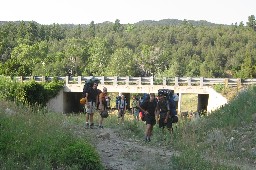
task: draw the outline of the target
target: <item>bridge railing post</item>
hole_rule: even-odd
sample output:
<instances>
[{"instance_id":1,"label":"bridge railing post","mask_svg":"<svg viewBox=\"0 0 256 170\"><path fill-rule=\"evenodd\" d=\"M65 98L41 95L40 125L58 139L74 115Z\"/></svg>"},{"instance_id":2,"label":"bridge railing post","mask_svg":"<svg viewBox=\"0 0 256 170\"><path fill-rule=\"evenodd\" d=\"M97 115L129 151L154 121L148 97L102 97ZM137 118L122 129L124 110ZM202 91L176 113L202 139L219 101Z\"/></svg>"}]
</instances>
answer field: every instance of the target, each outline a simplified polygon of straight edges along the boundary
<instances>
[{"instance_id":1,"label":"bridge railing post","mask_svg":"<svg viewBox=\"0 0 256 170\"><path fill-rule=\"evenodd\" d=\"M175 86L179 86L179 77L175 77Z\"/></svg>"},{"instance_id":2,"label":"bridge railing post","mask_svg":"<svg viewBox=\"0 0 256 170\"><path fill-rule=\"evenodd\" d=\"M82 77L80 76L78 76L78 84L82 84Z\"/></svg>"},{"instance_id":3,"label":"bridge railing post","mask_svg":"<svg viewBox=\"0 0 256 170\"><path fill-rule=\"evenodd\" d=\"M66 76L66 78L65 83L68 84L69 84L69 76Z\"/></svg>"},{"instance_id":4,"label":"bridge railing post","mask_svg":"<svg viewBox=\"0 0 256 170\"><path fill-rule=\"evenodd\" d=\"M152 75L150 78L150 85L154 85L154 80Z\"/></svg>"},{"instance_id":5,"label":"bridge railing post","mask_svg":"<svg viewBox=\"0 0 256 170\"><path fill-rule=\"evenodd\" d=\"M240 88L242 84L242 82L241 78L238 78L237 81L237 88Z\"/></svg>"},{"instance_id":6,"label":"bridge railing post","mask_svg":"<svg viewBox=\"0 0 256 170\"><path fill-rule=\"evenodd\" d=\"M227 88L228 87L229 79L227 78L225 78L224 82L225 80L224 84L225 82L225 88Z\"/></svg>"},{"instance_id":7,"label":"bridge railing post","mask_svg":"<svg viewBox=\"0 0 256 170\"><path fill-rule=\"evenodd\" d=\"M200 87L204 86L204 77L200 77Z\"/></svg>"},{"instance_id":8,"label":"bridge railing post","mask_svg":"<svg viewBox=\"0 0 256 170\"><path fill-rule=\"evenodd\" d=\"M126 82L125 80L126 85L129 85L129 76L126 76Z\"/></svg>"},{"instance_id":9,"label":"bridge railing post","mask_svg":"<svg viewBox=\"0 0 256 170\"><path fill-rule=\"evenodd\" d=\"M113 85L117 85L118 84L117 81L117 76L114 76L114 80Z\"/></svg>"},{"instance_id":10,"label":"bridge railing post","mask_svg":"<svg viewBox=\"0 0 256 170\"><path fill-rule=\"evenodd\" d=\"M46 81L46 77L44 76L42 76L42 82L45 82ZM32 75L31 79L33 80L34 78Z\"/></svg>"},{"instance_id":11,"label":"bridge railing post","mask_svg":"<svg viewBox=\"0 0 256 170\"><path fill-rule=\"evenodd\" d=\"M103 86L105 83L105 77L103 75L100 81L100 82Z\"/></svg>"},{"instance_id":12,"label":"bridge railing post","mask_svg":"<svg viewBox=\"0 0 256 170\"><path fill-rule=\"evenodd\" d=\"M167 77L163 77L163 84L165 87L167 83L166 78Z\"/></svg>"},{"instance_id":13,"label":"bridge railing post","mask_svg":"<svg viewBox=\"0 0 256 170\"><path fill-rule=\"evenodd\" d=\"M138 85L141 85L141 77L139 77L138 81Z\"/></svg>"},{"instance_id":14,"label":"bridge railing post","mask_svg":"<svg viewBox=\"0 0 256 170\"><path fill-rule=\"evenodd\" d=\"M191 86L191 77L187 77L187 80L188 86Z\"/></svg>"}]
</instances>

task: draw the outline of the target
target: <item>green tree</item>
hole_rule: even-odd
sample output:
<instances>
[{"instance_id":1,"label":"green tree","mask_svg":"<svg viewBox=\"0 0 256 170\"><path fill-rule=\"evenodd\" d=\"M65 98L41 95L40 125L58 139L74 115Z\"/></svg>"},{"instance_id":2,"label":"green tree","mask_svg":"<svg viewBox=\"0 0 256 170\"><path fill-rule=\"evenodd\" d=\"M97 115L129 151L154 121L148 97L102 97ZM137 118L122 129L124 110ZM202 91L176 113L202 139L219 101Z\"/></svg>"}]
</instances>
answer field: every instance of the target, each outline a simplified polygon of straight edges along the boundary
<instances>
[{"instance_id":1,"label":"green tree","mask_svg":"<svg viewBox=\"0 0 256 170\"><path fill-rule=\"evenodd\" d=\"M108 76L135 76L137 68L138 68L136 63L134 54L133 54L132 50L131 50L127 48L123 48L121 49L117 49L112 55L108 66L105 71L105 75Z\"/></svg>"},{"instance_id":2,"label":"green tree","mask_svg":"<svg viewBox=\"0 0 256 170\"><path fill-rule=\"evenodd\" d=\"M256 23L255 16L253 15L249 16L248 19L247 26L251 28L255 31L256 31Z\"/></svg>"}]
</instances>

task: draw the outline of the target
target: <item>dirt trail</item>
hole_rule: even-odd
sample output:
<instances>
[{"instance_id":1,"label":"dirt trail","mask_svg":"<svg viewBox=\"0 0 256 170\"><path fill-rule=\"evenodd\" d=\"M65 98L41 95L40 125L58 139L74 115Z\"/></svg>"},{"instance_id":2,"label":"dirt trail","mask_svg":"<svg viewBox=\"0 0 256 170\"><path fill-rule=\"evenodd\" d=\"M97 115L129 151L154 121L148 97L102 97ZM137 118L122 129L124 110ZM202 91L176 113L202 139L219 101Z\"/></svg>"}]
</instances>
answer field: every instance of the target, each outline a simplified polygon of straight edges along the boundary
<instances>
[{"instance_id":1,"label":"dirt trail","mask_svg":"<svg viewBox=\"0 0 256 170\"><path fill-rule=\"evenodd\" d=\"M119 134L113 129L108 128L100 129L97 128L93 129L86 129L81 127L75 131L79 135L89 135L93 138L94 144L101 158L103 164L107 170L125 170L148 169L172 169L170 160L172 155L177 153L161 146L157 147L149 143L146 143L142 140L125 139L121 138ZM159 167L160 164L163 167Z\"/></svg>"},{"instance_id":2,"label":"dirt trail","mask_svg":"<svg viewBox=\"0 0 256 170\"><path fill-rule=\"evenodd\" d=\"M124 140L120 137L111 129L101 129L99 134L96 136L100 139L97 145L97 149L101 156L103 163L107 169L120 169L124 170L145 169L153 168L157 165L161 162L167 167L170 162L170 158L175 153L169 150L165 150L159 147L157 148L143 141L135 141L131 139L127 140Z\"/></svg>"}]
</instances>

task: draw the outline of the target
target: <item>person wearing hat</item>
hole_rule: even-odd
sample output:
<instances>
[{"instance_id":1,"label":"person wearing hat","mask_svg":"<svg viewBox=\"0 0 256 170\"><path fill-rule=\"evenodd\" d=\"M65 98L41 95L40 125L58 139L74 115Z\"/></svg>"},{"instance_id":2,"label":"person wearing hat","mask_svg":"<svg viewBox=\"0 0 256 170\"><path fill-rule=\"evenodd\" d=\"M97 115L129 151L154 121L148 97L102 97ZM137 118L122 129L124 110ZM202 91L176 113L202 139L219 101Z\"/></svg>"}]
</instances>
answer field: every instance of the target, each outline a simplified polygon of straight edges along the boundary
<instances>
[{"instance_id":1,"label":"person wearing hat","mask_svg":"<svg viewBox=\"0 0 256 170\"><path fill-rule=\"evenodd\" d=\"M120 118L123 125L124 122L124 115L126 111L127 103L125 99L125 96L123 95L121 95L121 100L118 101L118 124L120 124Z\"/></svg>"},{"instance_id":2,"label":"person wearing hat","mask_svg":"<svg viewBox=\"0 0 256 170\"><path fill-rule=\"evenodd\" d=\"M165 93L159 93L158 96L157 110L157 121L159 125L159 128L162 128L163 133L166 126L168 130L171 134L172 125L172 121L170 117L170 106L168 100L167 100L165 95L163 94Z\"/></svg>"},{"instance_id":3,"label":"person wearing hat","mask_svg":"<svg viewBox=\"0 0 256 170\"><path fill-rule=\"evenodd\" d=\"M99 104L100 116L101 114L99 122L99 128L103 129L103 119L107 117L109 115L104 113L108 112L107 111L107 98L108 100L107 92L107 88L105 87L103 87L103 91L99 94Z\"/></svg>"}]
</instances>

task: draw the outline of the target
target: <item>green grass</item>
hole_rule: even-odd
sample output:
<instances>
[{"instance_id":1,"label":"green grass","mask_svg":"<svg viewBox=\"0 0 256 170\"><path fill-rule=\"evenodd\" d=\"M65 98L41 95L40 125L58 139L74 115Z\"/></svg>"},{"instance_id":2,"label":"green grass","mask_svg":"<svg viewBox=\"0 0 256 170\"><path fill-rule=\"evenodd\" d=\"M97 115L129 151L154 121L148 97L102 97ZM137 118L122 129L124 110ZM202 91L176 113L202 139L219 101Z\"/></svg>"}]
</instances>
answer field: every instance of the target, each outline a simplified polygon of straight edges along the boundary
<instances>
[{"instance_id":1,"label":"green grass","mask_svg":"<svg viewBox=\"0 0 256 170\"><path fill-rule=\"evenodd\" d=\"M42 109L31 108L20 105L18 106L1 100L0 109L1 107L0 116L0 169L103 169L100 160L99 156L93 147L89 143L88 141L73 135L69 127L69 121L67 117L61 114L49 113Z\"/></svg>"}]
</instances>

